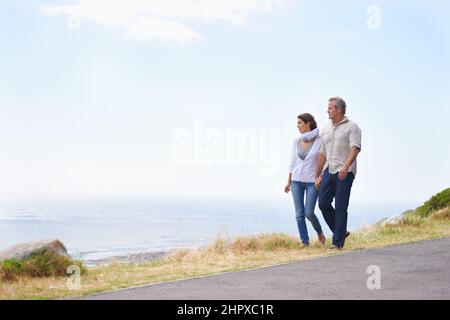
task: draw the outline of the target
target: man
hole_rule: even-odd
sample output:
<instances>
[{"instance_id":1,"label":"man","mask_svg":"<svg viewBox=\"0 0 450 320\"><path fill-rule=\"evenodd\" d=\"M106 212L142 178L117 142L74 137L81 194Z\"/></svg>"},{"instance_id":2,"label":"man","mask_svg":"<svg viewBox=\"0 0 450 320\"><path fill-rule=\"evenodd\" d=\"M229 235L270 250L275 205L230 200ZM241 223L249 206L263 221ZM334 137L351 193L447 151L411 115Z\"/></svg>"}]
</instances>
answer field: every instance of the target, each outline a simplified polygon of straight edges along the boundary
<instances>
[{"instance_id":1,"label":"man","mask_svg":"<svg viewBox=\"0 0 450 320\"><path fill-rule=\"evenodd\" d=\"M323 130L321 134L321 145L318 159L315 184L319 191L319 207L326 222L333 233L332 245L331 249L336 249L341 250L344 246L345 240L348 235L347 228L348 209L351 187L356 174L356 159L361 149L361 131L357 124L351 121L345 116L346 112L346 104L344 100L338 97L329 98L328 111L330 122ZM333 197L335 201L335 209L332 205Z\"/></svg>"}]
</instances>

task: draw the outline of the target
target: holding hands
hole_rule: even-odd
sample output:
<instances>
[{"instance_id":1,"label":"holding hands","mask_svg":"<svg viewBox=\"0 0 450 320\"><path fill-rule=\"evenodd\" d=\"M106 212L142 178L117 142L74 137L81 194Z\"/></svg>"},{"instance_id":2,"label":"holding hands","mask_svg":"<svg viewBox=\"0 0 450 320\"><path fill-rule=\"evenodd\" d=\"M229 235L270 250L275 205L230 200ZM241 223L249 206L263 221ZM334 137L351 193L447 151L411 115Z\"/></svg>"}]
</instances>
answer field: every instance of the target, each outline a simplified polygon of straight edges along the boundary
<instances>
[{"instance_id":1,"label":"holding hands","mask_svg":"<svg viewBox=\"0 0 450 320\"><path fill-rule=\"evenodd\" d=\"M315 182L316 189L319 189L320 187L321 182L322 178L322 176L318 176L320 177L316 177Z\"/></svg>"}]
</instances>

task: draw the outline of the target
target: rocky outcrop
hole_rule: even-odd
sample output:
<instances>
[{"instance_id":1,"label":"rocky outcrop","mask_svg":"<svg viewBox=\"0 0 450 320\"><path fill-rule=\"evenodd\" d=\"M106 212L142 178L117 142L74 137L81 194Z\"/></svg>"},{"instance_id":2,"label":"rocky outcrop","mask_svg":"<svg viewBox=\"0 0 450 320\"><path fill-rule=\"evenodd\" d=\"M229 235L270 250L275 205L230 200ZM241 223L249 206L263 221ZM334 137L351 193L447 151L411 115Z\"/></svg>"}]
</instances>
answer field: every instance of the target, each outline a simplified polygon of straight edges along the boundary
<instances>
[{"instance_id":1,"label":"rocky outcrop","mask_svg":"<svg viewBox=\"0 0 450 320\"><path fill-rule=\"evenodd\" d=\"M58 240L41 240L15 245L6 249L7 250L0 251L0 261L10 259L24 260L33 255L37 255L46 252L52 252L58 255L69 257L68 253L66 248L62 242Z\"/></svg>"},{"instance_id":2,"label":"rocky outcrop","mask_svg":"<svg viewBox=\"0 0 450 320\"><path fill-rule=\"evenodd\" d=\"M397 214L392 216L388 218L386 218L377 223L380 224L381 226L390 225L394 225L400 222L406 218L407 217L403 214Z\"/></svg>"}]
</instances>

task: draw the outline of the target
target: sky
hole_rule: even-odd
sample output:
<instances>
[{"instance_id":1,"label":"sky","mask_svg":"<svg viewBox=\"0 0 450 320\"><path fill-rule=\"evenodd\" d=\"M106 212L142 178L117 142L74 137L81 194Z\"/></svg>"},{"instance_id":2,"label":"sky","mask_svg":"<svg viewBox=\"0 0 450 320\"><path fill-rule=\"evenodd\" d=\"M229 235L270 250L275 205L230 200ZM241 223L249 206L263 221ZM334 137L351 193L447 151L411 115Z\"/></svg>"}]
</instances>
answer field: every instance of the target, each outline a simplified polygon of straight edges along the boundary
<instances>
[{"instance_id":1,"label":"sky","mask_svg":"<svg viewBox=\"0 0 450 320\"><path fill-rule=\"evenodd\" d=\"M287 179L292 139L298 135L296 124L298 114L308 112L314 115L321 129L328 123L326 111L329 96L342 96L347 102L347 116L362 128L362 150L358 158L358 172L352 191L353 202L421 202L450 185L449 121L450 117L450 4L446 1L402 1L186 0L0 0L0 199L27 197L166 197L172 201L183 198L281 199Z\"/></svg>"}]
</instances>

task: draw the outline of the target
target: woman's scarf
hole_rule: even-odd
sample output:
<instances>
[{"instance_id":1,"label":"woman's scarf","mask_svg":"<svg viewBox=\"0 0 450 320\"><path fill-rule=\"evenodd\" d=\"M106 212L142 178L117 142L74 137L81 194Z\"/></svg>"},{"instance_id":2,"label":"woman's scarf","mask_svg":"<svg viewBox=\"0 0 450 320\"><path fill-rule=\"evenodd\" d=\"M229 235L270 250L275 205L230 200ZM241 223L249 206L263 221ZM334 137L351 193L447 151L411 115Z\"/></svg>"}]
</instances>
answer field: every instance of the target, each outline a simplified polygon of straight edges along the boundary
<instances>
[{"instance_id":1,"label":"woman's scarf","mask_svg":"<svg viewBox=\"0 0 450 320\"><path fill-rule=\"evenodd\" d=\"M317 128L313 129L315 130L310 131L300 134L300 139L305 142L313 141L319 134L319 129Z\"/></svg>"}]
</instances>

